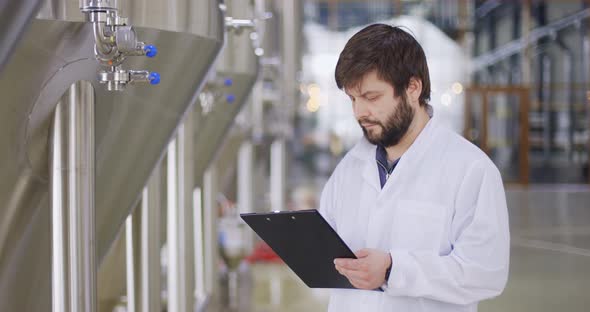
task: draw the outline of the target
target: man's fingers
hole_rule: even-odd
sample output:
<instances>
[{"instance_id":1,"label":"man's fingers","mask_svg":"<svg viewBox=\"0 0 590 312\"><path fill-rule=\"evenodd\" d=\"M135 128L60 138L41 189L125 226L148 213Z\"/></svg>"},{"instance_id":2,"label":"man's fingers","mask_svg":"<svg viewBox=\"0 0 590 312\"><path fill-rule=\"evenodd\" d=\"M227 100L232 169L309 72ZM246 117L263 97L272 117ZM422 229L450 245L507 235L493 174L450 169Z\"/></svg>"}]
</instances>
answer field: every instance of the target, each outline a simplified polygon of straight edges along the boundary
<instances>
[{"instance_id":1,"label":"man's fingers","mask_svg":"<svg viewBox=\"0 0 590 312\"><path fill-rule=\"evenodd\" d=\"M344 275L351 284L353 286L358 289L362 289L361 284L362 283L360 283L356 280L345 275Z\"/></svg>"},{"instance_id":2,"label":"man's fingers","mask_svg":"<svg viewBox=\"0 0 590 312\"><path fill-rule=\"evenodd\" d=\"M370 289L367 287L367 283L365 282L352 279L348 279L349 281L355 288L360 289Z\"/></svg>"},{"instance_id":3,"label":"man's fingers","mask_svg":"<svg viewBox=\"0 0 590 312\"><path fill-rule=\"evenodd\" d=\"M334 264L341 267L348 267L350 262L354 260L343 258L338 258L334 260Z\"/></svg>"},{"instance_id":4,"label":"man's fingers","mask_svg":"<svg viewBox=\"0 0 590 312\"><path fill-rule=\"evenodd\" d=\"M373 289L369 285L369 276L368 272L361 271L351 270L346 269L337 265L335 267L340 274L346 277L353 286L358 289Z\"/></svg>"},{"instance_id":5,"label":"man's fingers","mask_svg":"<svg viewBox=\"0 0 590 312\"><path fill-rule=\"evenodd\" d=\"M367 272L361 271L350 270L343 268L338 269L338 271L343 275L350 279L351 279L359 281L365 281L368 279L369 275Z\"/></svg>"},{"instance_id":6,"label":"man's fingers","mask_svg":"<svg viewBox=\"0 0 590 312\"><path fill-rule=\"evenodd\" d=\"M362 249L356 252L355 251L355 256L359 258L363 258L369 255L370 254L370 250L365 248L366 249Z\"/></svg>"},{"instance_id":7,"label":"man's fingers","mask_svg":"<svg viewBox=\"0 0 590 312\"><path fill-rule=\"evenodd\" d=\"M362 268L362 262L356 259L345 259L339 258L341 259L336 259L334 260L334 264L343 268L350 270L358 270Z\"/></svg>"}]
</instances>

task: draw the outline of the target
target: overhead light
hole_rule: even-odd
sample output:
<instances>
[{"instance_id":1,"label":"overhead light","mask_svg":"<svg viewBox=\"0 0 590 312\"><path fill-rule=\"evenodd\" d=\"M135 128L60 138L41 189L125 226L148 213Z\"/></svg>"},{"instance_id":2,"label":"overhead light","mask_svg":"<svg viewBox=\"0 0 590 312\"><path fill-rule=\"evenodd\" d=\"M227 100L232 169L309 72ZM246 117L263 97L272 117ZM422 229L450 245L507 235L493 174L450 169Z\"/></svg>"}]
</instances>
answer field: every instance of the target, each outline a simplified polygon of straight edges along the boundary
<instances>
[{"instance_id":1,"label":"overhead light","mask_svg":"<svg viewBox=\"0 0 590 312\"><path fill-rule=\"evenodd\" d=\"M454 82L452 86L452 91L456 94L458 95L462 93L463 91L463 87L461 83L457 82Z\"/></svg>"},{"instance_id":2,"label":"overhead light","mask_svg":"<svg viewBox=\"0 0 590 312\"><path fill-rule=\"evenodd\" d=\"M441 97L441 104L446 105L444 106L449 106L451 102L451 95L447 93L444 93Z\"/></svg>"},{"instance_id":3,"label":"overhead light","mask_svg":"<svg viewBox=\"0 0 590 312\"><path fill-rule=\"evenodd\" d=\"M310 96L311 97L315 97L319 96L320 90L320 89L319 85L315 84L309 84L307 88L308 93Z\"/></svg>"},{"instance_id":4,"label":"overhead light","mask_svg":"<svg viewBox=\"0 0 590 312\"><path fill-rule=\"evenodd\" d=\"M319 101L318 101L313 97L309 99L306 104L306 109L310 112L316 112L318 111L320 106Z\"/></svg>"}]
</instances>

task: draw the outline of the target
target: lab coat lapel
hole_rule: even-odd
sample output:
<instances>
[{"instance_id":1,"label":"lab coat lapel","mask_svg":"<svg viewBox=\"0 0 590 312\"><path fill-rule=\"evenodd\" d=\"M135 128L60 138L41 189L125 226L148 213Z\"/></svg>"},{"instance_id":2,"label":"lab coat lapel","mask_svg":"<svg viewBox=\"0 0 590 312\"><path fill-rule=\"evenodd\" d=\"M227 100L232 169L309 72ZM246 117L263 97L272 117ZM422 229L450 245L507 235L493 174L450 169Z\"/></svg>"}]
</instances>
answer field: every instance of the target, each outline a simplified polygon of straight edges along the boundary
<instances>
[{"instance_id":1,"label":"lab coat lapel","mask_svg":"<svg viewBox=\"0 0 590 312\"><path fill-rule=\"evenodd\" d=\"M371 144L363 137L359 143L353 150L354 155L364 160L364 166L362 172L362 176L364 181L378 192L380 197L385 193L391 193L388 190L392 184L398 184L403 181L405 172L412 172L412 168L417 164L424 155L428 147L432 144L434 139L436 122L433 116L411 146L402 156L382 190L380 185L378 169L375 158L376 146Z\"/></svg>"},{"instance_id":2,"label":"lab coat lapel","mask_svg":"<svg viewBox=\"0 0 590 312\"><path fill-rule=\"evenodd\" d=\"M378 192L380 192L381 188L379 178L379 174L375 158L374 157L376 147L371 149L367 152L370 156L371 152L373 154L373 158L369 157L366 158L363 171L363 177L364 181Z\"/></svg>"},{"instance_id":3,"label":"lab coat lapel","mask_svg":"<svg viewBox=\"0 0 590 312\"><path fill-rule=\"evenodd\" d=\"M399 189L398 185L407 179L409 179L408 174L414 171L413 169L424 156L427 149L433 143L435 131L435 123L434 118L431 118L414 142L406 152L402 156L379 195L379 197L384 196L383 194L387 194L391 197L391 193L398 190L389 190L392 188L391 184L395 184L394 188Z\"/></svg>"},{"instance_id":4,"label":"lab coat lapel","mask_svg":"<svg viewBox=\"0 0 590 312\"><path fill-rule=\"evenodd\" d=\"M379 178L379 174L375 158L376 146L370 143L363 137L351 151L353 155L363 161L363 165L360 169L360 173L364 182L378 192L382 191L381 190Z\"/></svg>"}]
</instances>

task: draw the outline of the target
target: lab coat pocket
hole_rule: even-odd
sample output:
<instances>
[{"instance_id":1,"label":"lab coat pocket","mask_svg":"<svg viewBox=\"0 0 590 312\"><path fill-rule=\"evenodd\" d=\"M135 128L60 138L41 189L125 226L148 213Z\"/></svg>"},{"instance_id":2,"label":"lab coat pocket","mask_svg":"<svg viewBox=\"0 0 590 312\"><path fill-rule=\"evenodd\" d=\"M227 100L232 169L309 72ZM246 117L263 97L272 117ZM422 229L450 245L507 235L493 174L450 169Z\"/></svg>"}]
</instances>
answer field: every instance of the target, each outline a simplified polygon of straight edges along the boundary
<instances>
[{"instance_id":1,"label":"lab coat pocket","mask_svg":"<svg viewBox=\"0 0 590 312\"><path fill-rule=\"evenodd\" d=\"M438 251L443 233L445 211L444 206L435 203L412 200L399 200L393 216L393 226L391 235L392 248L396 249L413 250L425 250Z\"/></svg>"}]
</instances>

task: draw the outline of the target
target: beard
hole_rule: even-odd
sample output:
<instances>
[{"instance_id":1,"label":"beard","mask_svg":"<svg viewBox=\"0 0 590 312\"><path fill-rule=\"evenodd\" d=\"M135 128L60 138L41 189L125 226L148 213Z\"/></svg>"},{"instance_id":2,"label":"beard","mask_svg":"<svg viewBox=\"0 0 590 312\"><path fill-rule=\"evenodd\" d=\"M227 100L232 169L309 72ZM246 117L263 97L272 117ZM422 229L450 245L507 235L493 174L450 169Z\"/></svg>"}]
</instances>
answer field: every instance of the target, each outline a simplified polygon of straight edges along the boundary
<instances>
[{"instance_id":1,"label":"beard","mask_svg":"<svg viewBox=\"0 0 590 312\"><path fill-rule=\"evenodd\" d=\"M366 128L361 125L365 138L372 144L387 147L393 146L398 144L407 132L413 120L415 113L414 109L409 105L405 94L403 94L398 108L388 116L386 118L384 123L377 120L371 120L366 118L358 120L359 124L363 123L366 124L372 124L381 128L381 132L377 134L374 129L372 134Z\"/></svg>"}]
</instances>

